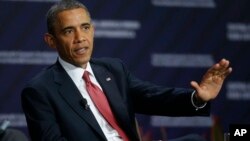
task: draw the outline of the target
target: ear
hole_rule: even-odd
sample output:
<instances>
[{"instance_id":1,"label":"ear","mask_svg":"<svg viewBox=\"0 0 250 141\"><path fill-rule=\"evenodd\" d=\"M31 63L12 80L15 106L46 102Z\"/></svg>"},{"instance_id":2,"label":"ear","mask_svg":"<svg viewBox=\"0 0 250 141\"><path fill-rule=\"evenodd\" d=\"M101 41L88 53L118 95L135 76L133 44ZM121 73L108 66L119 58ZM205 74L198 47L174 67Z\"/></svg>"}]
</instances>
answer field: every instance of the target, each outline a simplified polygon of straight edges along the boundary
<instances>
[{"instance_id":1,"label":"ear","mask_svg":"<svg viewBox=\"0 0 250 141\"><path fill-rule=\"evenodd\" d=\"M44 40L48 45L50 47L56 49L56 45L54 36L51 34L47 33L46 32L44 36Z\"/></svg>"}]
</instances>

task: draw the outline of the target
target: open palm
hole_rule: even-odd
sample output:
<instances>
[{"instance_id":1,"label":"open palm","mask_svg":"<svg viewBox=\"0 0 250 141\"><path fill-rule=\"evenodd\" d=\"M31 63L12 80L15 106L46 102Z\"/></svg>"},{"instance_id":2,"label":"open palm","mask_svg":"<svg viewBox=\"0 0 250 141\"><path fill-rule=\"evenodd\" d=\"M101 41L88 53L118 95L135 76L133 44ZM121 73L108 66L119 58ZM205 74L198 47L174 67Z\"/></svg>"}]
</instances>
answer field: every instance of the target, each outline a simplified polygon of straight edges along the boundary
<instances>
[{"instance_id":1,"label":"open palm","mask_svg":"<svg viewBox=\"0 0 250 141\"><path fill-rule=\"evenodd\" d=\"M195 88L196 92L196 97L201 100L204 101L208 101L215 98L218 95L221 88L226 77L232 72L232 68L230 67L229 66L230 62L228 60L224 59L222 59L222 60L214 65L210 68L208 70L204 75L199 85L196 81L191 81L191 86Z\"/></svg>"}]
</instances>

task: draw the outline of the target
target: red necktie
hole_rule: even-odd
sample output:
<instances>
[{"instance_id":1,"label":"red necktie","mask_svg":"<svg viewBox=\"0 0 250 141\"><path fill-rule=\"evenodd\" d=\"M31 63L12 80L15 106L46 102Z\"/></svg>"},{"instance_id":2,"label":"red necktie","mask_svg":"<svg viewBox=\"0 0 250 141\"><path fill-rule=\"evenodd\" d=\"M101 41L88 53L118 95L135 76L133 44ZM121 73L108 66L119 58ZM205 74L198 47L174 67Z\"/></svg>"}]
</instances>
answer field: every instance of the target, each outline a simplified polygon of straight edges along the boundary
<instances>
[{"instance_id":1,"label":"red necktie","mask_svg":"<svg viewBox=\"0 0 250 141\"><path fill-rule=\"evenodd\" d=\"M99 111L110 125L117 131L124 141L129 141L128 137L127 136L124 131L120 128L112 112L106 97L102 90L99 87L92 83L89 77L89 72L87 71L85 71L83 77L84 81L85 80L87 92L88 92L95 105L98 109Z\"/></svg>"}]
</instances>

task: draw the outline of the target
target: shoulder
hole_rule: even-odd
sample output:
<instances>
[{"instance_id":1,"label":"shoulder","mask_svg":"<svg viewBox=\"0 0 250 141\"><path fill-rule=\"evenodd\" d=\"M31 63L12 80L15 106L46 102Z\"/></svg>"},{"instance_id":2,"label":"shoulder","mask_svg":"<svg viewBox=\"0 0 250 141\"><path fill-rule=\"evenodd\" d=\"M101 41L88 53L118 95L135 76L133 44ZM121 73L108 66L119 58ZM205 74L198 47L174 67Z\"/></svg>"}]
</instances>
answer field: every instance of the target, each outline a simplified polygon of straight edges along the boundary
<instances>
[{"instance_id":1,"label":"shoulder","mask_svg":"<svg viewBox=\"0 0 250 141\"><path fill-rule=\"evenodd\" d=\"M28 81L27 80L26 86L38 86L44 84L42 83L46 84L53 80L54 79L54 75L53 75L55 71L56 69L57 71L57 64L54 64L50 66L44 68L34 76Z\"/></svg>"},{"instance_id":2,"label":"shoulder","mask_svg":"<svg viewBox=\"0 0 250 141\"><path fill-rule=\"evenodd\" d=\"M93 58L90 60L90 64L93 66L91 67L95 69L97 68L106 70L114 74L121 75L126 75L128 72L128 70L126 66L122 60L118 58Z\"/></svg>"},{"instance_id":3,"label":"shoulder","mask_svg":"<svg viewBox=\"0 0 250 141\"><path fill-rule=\"evenodd\" d=\"M106 57L104 58L92 58L90 61L91 64L95 65L102 66L109 69L124 69L125 67L124 63L121 59L117 58L110 58Z\"/></svg>"},{"instance_id":4,"label":"shoulder","mask_svg":"<svg viewBox=\"0 0 250 141\"><path fill-rule=\"evenodd\" d=\"M93 58L90 60L90 64L91 63L102 65L109 65L107 64L112 65L119 65L123 64L122 60L118 58L114 58L105 57L101 58Z\"/></svg>"}]
</instances>

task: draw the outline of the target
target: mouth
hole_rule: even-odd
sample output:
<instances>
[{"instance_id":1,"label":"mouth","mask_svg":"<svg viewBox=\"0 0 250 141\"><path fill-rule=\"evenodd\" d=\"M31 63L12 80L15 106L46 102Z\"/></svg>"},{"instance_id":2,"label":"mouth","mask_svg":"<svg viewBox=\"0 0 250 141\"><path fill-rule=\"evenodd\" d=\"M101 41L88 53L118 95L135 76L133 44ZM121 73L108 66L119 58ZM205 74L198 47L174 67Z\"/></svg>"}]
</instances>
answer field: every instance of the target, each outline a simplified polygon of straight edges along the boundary
<instances>
[{"instance_id":1,"label":"mouth","mask_svg":"<svg viewBox=\"0 0 250 141\"><path fill-rule=\"evenodd\" d=\"M86 53L88 49L88 47L80 47L82 48L78 48L73 51L78 55L81 55Z\"/></svg>"}]
</instances>

